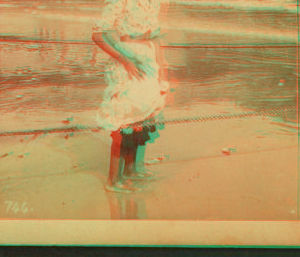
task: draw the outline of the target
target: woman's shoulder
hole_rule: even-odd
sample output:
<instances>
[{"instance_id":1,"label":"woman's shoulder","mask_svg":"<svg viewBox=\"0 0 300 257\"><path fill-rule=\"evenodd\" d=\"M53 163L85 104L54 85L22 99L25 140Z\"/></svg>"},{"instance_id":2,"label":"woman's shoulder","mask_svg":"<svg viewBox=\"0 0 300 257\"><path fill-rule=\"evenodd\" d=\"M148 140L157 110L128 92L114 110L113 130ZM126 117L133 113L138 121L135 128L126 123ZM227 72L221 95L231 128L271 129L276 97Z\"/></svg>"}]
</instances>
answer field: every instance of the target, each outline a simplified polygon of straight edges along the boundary
<instances>
[{"instance_id":1,"label":"woman's shoulder","mask_svg":"<svg viewBox=\"0 0 300 257\"><path fill-rule=\"evenodd\" d=\"M126 3L127 0L105 0L104 2L107 4L113 4L122 3Z\"/></svg>"},{"instance_id":2,"label":"woman's shoulder","mask_svg":"<svg viewBox=\"0 0 300 257\"><path fill-rule=\"evenodd\" d=\"M104 0L104 1L106 5L119 6L124 6L126 5L128 0Z\"/></svg>"},{"instance_id":3,"label":"woman's shoulder","mask_svg":"<svg viewBox=\"0 0 300 257\"><path fill-rule=\"evenodd\" d=\"M126 4L137 0L105 0L103 1L107 4L117 4L115 5ZM171 1L169 0L151 0L150 3L151 4L152 2L152 4L157 2L163 4L167 4ZM146 0L141 0L144 1Z\"/></svg>"},{"instance_id":4,"label":"woman's shoulder","mask_svg":"<svg viewBox=\"0 0 300 257\"><path fill-rule=\"evenodd\" d=\"M117 13L123 11L126 6L128 0L104 0L105 2L105 6L107 6L103 9L109 12Z\"/></svg>"},{"instance_id":5,"label":"woman's shoulder","mask_svg":"<svg viewBox=\"0 0 300 257\"><path fill-rule=\"evenodd\" d=\"M104 0L105 3L113 3L124 2L128 2L126 1L131 2L134 0ZM157 0L158 2L163 3L168 3L171 1L169 0ZM150 3L152 2L156 2L154 1L150 1Z\"/></svg>"}]
</instances>

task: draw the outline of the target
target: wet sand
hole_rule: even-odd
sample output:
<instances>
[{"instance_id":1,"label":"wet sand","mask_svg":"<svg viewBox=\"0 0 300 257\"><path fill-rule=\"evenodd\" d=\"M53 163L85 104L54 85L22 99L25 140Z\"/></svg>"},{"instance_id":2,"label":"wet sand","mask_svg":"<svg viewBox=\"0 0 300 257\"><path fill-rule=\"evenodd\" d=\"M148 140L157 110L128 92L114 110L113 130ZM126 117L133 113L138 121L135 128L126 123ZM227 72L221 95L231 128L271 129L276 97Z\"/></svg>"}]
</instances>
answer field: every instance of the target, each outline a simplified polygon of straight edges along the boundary
<instances>
[{"instance_id":1,"label":"wet sand","mask_svg":"<svg viewBox=\"0 0 300 257\"><path fill-rule=\"evenodd\" d=\"M104 187L108 174L111 139L106 131L94 132L55 133L46 135L32 135L1 137L1 169L0 174L1 194L1 217L10 218L75 219L178 219L223 220L291 220L296 219L297 179L297 137L295 132L286 130L282 123L277 123L271 117L255 117L247 119L234 119L167 125L154 136L155 143L147 146L145 159L150 160L160 154L168 155L169 159L146 167L161 175L156 181L138 182L143 186L147 186L141 193L129 195L105 192ZM226 105L212 106L203 104L202 109L214 113L227 111L236 113L236 107ZM88 112L74 115L74 123L84 123L94 114ZM37 114L27 116L27 127L37 128L39 123ZM10 201L20 207L24 204L30 211L24 213L20 210L9 207ZM234 148L230 155L222 154L222 148ZM63 113L53 115L58 123L65 117ZM48 124L55 124L49 115ZM39 126L48 125L42 122ZM18 119L7 118L9 121Z\"/></svg>"}]
</instances>

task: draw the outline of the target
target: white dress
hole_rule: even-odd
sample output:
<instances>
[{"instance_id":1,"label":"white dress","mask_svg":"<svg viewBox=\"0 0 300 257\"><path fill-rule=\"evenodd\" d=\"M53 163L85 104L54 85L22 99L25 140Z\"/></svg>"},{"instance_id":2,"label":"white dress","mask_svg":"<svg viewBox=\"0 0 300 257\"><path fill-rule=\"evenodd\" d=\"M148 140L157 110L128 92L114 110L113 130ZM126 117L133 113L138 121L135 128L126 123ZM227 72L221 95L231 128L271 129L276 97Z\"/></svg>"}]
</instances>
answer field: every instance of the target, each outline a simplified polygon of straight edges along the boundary
<instances>
[{"instance_id":1,"label":"white dress","mask_svg":"<svg viewBox=\"0 0 300 257\"><path fill-rule=\"evenodd\" d=\"M99 125L107 130L113 131L125 126L151 118L154 118L163 108L165 104L165 94L169 86L167 82L158 80L158 74L159 66L156 60L155 44L151 40L149 45L140 43L136 42L121 42L138 54L148 57L151 63L146 63L155 69L155 76L146 76L144 80L140 81L135 78L130 79L123 65L114 58L110 58L106 68L105 79L108 85L105 90L103 100L98 111L96 120ZM159 27L158 16L161 2L169 0L106 0L106 5L102 14L101 18L97 21L96 26L98 31L116 30L120 36L129 35L136 35L143 34L150 30L155 32Z\"/></svg>"}]
</instances>

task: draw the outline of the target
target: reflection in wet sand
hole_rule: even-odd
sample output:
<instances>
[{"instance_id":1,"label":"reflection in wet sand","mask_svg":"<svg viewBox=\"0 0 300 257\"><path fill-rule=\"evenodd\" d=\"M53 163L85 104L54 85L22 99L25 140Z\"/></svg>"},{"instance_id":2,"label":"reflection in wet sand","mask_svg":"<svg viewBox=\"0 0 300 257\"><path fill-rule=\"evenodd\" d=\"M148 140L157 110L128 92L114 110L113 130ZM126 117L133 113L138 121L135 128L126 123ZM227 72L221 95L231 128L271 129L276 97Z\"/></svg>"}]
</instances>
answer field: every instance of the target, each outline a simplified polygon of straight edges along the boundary
<instances>
[{"instance_id":1,"label":"reflection in wet sand","mask_svg":"<svg viewBox=\"0 0 300 257\"><path fill-rule=\"evenodd\" d=\"M142 199L143 195L139 196L134 194L126 194L114 193L110 192L106 194L108 199L111 218L112 219L146 219L147 217L147 210L146 205L144 200Z\"/></svg>"}]
</instances>

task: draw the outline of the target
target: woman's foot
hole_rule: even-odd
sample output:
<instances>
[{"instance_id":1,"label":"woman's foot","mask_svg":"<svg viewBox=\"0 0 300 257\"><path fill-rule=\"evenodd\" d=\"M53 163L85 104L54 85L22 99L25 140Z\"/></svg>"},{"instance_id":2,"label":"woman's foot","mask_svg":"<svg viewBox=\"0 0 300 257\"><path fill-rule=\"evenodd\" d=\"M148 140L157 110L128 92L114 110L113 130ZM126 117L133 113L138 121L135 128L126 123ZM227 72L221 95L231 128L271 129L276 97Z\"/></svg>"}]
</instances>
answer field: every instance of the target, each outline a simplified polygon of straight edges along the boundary
<instances>
[{"instance_id":1,"label":"woman's foot","mask_svg":"<svg viewBox=\"0 0 300 257\"><path fill-rule=\"evenodd\" d=\"M164 177L163 175L157 172L152 171L147 169L148 168L142 167L137 167L137 170L134 172L137 173L142 174L150 178L157 179L155 178L160 178Z\"/></svg>"},{"instance_id":2,"label":"woman's foot","mask_svg":"<svg viewBox=\"0 0 300 257\"><path fill-rule=\"evenodd\" d=\"M156 179L156 176L153 174L141 172L132 172L127 174L125 174L127 175L123 174L123 178L127 180L143 180Z\"/></svg>"},{"instance_id":3,"label":"woman's foot","mask_svg":"<svg viewBox=\"0 0 300 257\"><path fill-rule=\"evenodd\" d=\"M139 180L125 179L127 180L123 180L125 185L127 185L129 187L139 189L144 189L148 187L149 186L143 185L142 186L139 182L138 184Z\"/></svg>"},{"instance_id":4,"label":"woman's foot","mask_svg":"<svg viewBox=\"0 0 300 257\"><path fill-rule=\"evenodd\" d=\"M136 171L136 173L139 173L144 175L148 177L156 177L156 174L158 173L145 169L141 170Z\"/></svg>"},{"instance_id":5,"label":"woman's foot","mask_svg":"<svg viewBox=\"0 0 300 257\"><path fill-rule=\"evenodd\" d=\"M118 182L113 185L107 185L105 186L105 190L110 192L125 193L136 193L141 191L141 188L131 187L121 182Z\"/></svg>"}]
</instances>

